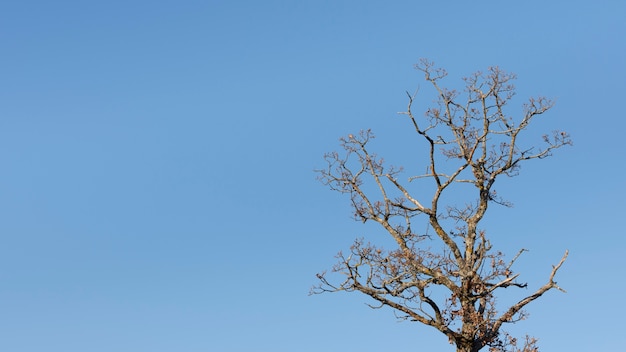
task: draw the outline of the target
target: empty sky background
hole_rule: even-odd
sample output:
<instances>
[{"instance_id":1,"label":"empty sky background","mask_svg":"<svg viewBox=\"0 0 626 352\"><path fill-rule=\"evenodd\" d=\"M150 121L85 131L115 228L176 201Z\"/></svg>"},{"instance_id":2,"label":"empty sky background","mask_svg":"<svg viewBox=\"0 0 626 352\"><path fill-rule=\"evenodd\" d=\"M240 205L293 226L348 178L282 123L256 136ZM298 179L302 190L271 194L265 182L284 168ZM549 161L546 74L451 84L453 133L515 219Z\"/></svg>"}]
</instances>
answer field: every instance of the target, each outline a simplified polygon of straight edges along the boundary
<instances>
[{"instance_id":1,"label":"empty sky background","mask_svg":"<svg viewBox=\"0 0 626 352\"><path fill-rule=\"evenodd\" d=\"M532 145L544 133L560 127L571 133L575 146L556 151L554 158L527 163L518 178L503 180L497 191L516 205L511 209L494 208L484 224L496 247L513 254L521 247L529 249L516 268L534 289L542 284L567 247L572 253L556 279L568 294L552 291L527 307L531 318L513 327L514 334L536 334L543 351L617 351L626 349L624 235L625 155L626 5L623 1L149 1L4 1L0 7L0 350L16 352L151 351L367 351L392 350L453 351L452 347L432 329L396 320L390 310L369 310L367 297L356 294L307 295L317 273L334 265L334 254L362 235L374 241L384 235L375 227L352 221L348 200L316 182L313 170L324 166L322 153L338 148L338 137L371 127L379 138L373 146L395 164L413 165L422 151L413 147L409 123L398 112L406 109L406 92L420 87L420 112L435 98L413 65L423 56L449 70L448 86L460 88L460 77L495 64L517 74L518 98L509 111L516 115L526 97L540 94L557 99L556 108L536 121L524 141ZM510 298L523 298L531 289L512 292Z\"/></svg>"}]
</instances>

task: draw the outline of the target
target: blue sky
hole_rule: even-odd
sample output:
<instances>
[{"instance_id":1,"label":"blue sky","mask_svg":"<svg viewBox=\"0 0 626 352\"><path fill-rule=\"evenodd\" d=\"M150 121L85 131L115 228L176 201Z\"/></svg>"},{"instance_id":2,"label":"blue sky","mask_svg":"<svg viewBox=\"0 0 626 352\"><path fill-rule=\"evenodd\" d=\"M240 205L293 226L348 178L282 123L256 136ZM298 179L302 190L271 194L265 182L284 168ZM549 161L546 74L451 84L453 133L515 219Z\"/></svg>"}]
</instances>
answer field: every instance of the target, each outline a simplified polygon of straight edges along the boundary
<instances>
[{"instance_id":1,"label":"blue sky","mask_svg":"<svg viewBox=\"0 0 626 352\"><path fill-rule=\"evenodd\" d=\"M370 311L367 298L354 294L307 295L316 273L332 266L335 252L347 248L355 237L378 238L379 230L351 221L348 200L322 187L312 170L323 166L322 153L338 148L338 137L371 127L376 133L378 150L399 164L410 162L418 151L405 149L408 123L395 113L406 109L406 92L426 85L412 65L425 56L450 71L449 85L457 88L462 76L494 64L518 74L518 96L545 95L556 99L558 105L529 131L529 140L559 127L570 132L575 144L551 158L526 164L520 177L505 181L498 190L516 205L511 209L494 209L486 227L495 244L513 254L520 246L530 250L519 262L518 270L531 285L540 286L567 247L571 253L557 280L569 293L551 292L529 306L530 319L512 328L513 332L536 334L544 351L614 351L626 349L621 298L626 293L623 224L625 186L623 133L626 124L622 106L626 79L626 4L622 1L453 1L443 2L399 1L20 1L0 4L0 349L4 351L374 351L383 349L454 350L433 330L410 323L398 323L389 310Z\"/></svg>"}]
</instances>

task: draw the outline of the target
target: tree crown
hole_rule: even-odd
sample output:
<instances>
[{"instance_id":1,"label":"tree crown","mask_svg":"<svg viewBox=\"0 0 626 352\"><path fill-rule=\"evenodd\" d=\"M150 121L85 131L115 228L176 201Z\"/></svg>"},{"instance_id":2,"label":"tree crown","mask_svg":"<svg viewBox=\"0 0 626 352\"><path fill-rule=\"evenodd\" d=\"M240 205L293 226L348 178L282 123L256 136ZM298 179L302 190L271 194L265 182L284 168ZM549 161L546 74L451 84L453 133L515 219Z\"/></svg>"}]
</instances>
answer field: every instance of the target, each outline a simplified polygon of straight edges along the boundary
<instances>
[{"instance_id":1,"label":"tree crown","mask_svg":"<svg viewBox=\"0 0 626 352\"><path fill-rule=\"evenodd\" d=\"M553 288L562 290L553 279L568 253L551 270L547 283L528 296L504 310L496 309L495 291L512 287L525 287L511 267L524 250L520 250L510 261L506 261L503 253L494 250L479 224L491 204L511 205L493 189L497 178L504 176L512 177L519 174L521 164L527 160L547 158L555 149L572 144L567 132L557 131L543 137L543 147L523 147L519 138L532 121L549 110L555 104L545 97L531 98L523 106L521 116L514 119L505 109L515 94L514 75L495 67L465 77L463 92L446 89L441 85L448 72L423 59L416 67L435 90L437 97L435 106L426 110L423 119L414 115L415 94L408 94L407 116L416 134L428 146L423 150L428 160L424 173L410 176L405 180L400 179L404 169L386 165L383 159L370 151L369 145L375 134L367 130L340 139L343 152L326 153L327 168L318 171L319 179L333 190L349 195L355 219L377 223L390 235L396 248L386 249L357 238L348 255L338 254L339 261L331 270L344 276L342 281L332 284L325 273L318 274L320 284L312 289L312 293L344 291L364 293L378 303L372 307L389 306L399 313L399 317L431 326L446 335L459 351L477 351L488 345L492 351L536 351L535 340L527 337L521 350L517 346L517 341L501 329L503 324L516 322L526 317L523 307ZM473 195L471 200L461 205L443 202L444 197L452 197L459 190L452 185L464 186ZM432 186L429 196L416 195L416 187ZM416 231L418 218L427 222L427 231ZM447 291L445 298L433 293Z\"/></svg>"}]
</instances>

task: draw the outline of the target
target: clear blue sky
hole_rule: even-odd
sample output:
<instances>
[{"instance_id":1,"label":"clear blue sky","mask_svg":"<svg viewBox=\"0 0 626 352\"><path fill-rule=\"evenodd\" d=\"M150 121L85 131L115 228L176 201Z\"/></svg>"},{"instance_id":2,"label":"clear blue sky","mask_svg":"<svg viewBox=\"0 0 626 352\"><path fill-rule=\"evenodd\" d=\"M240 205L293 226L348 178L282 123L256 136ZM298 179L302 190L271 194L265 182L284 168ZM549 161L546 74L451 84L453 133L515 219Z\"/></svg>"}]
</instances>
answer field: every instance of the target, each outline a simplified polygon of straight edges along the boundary
<instances>
[{"instance_id":1,"label":"clear blue sky","mask_svg":"<svg viewBox=\"0 0 626 352\"><path fill-rule=\"evenodd\" d=\"M15 352L308 351L453 350L446 340L424 326L397 322L389 310L370 311L367 298L356 294L307 295L316 273L332 266L334 254L360 236L375 239L381 232L351 220L348 200L320 186L312 170L323 166L322 153L335 149L340 136L370 127L380 136L378 147L397 163L409 163L417 151L392 147L409 124L395 113L406 108L405 91L426 86L412 65L424 56L449 69L451 87L462 76L494 64L518 74L519 96L544 95L557 99L557 106L535 126L529 138L560 127L570 132L576 144L551 158L526 165L520 177L504 182L501 190L516 207L495 210L487 230L499 247L511 251L521 247L530 249L517 268L531 285L540 286L567 247L571 253L557 280L569 293L551 292L529 306L530 319L516 326L514 332L538 335L543 351L626 351L623 298L626 293L624 250L625 151L624 83L626 79L626 2L616 1L221 1L35 1L5 1L0 8L0 350Z\"/></svg>"}]
</instances>

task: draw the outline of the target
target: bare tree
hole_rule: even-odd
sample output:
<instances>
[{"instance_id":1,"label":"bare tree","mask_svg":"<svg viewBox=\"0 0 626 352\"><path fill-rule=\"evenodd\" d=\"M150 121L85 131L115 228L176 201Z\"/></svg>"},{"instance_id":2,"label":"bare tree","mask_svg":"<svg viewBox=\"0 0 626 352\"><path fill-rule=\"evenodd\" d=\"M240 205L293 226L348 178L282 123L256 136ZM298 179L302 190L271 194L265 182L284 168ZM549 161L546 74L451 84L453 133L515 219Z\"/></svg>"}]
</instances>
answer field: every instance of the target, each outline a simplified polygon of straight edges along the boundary
<instances>
[{"instance_id":1,"label":"bare tree","mask_svg":"<svg viewBox=\"0 0 626 352\"><path fill-rule=\"evenodd\" d=\"M336 282L324 272L317 275L321 283L311 289L312 294L338 291L361 292L378 302L372 308L391 307L398 317L431 326L446 335L459 352L475 352L487 347L492 351L538 351L535 339L527 336L521 343L504 331L503 325L527 318L524 307L551 289L562 290L553 279L568 255L567 251L547 276L547 282L532 293L504 310L496 309L496 293L507 288L528 286L518 281L519 274L513 272L513 265L525 249L522 249L508 262L503 253L495 250L479 225L491 203L510 206L493 188L498 177L518 175L521 163L528 160L547 158L555 149L572 144L569 135L561 130L543 136L544 147L522 147L520 137L531 122L551 108L554 102L543 97L528 99L519 118L513 120L504 109L514 96L513 75L493 66L484 73L478 72L464 79L465 91L459 92L442 87L441 83L447 72L434 66L432 62L423 59L415 68L421 70L438 95L436 106L427 110L423 119L418 119L413 112L415 94L409 96L407 115L419 139L425 143L424 153L428 161L425 173L410 176L406 182L398 178L404 169L387 165L367 147L375 135L369 130L342 138L343 153L332 152L324 155L329 167L318 171L320 180L334 190L349 195L356 220L378 223L391 237L393 246L390 250L357 238L347 255L340 252L332 272L344 276ZM462 205L449 200L469 192L472 198ZM419 186L420 194L428 184L433 188L426 198L414 195ZM426 222L423 234L415 230L418 218Z\"/></svg>"}]
</instances>

